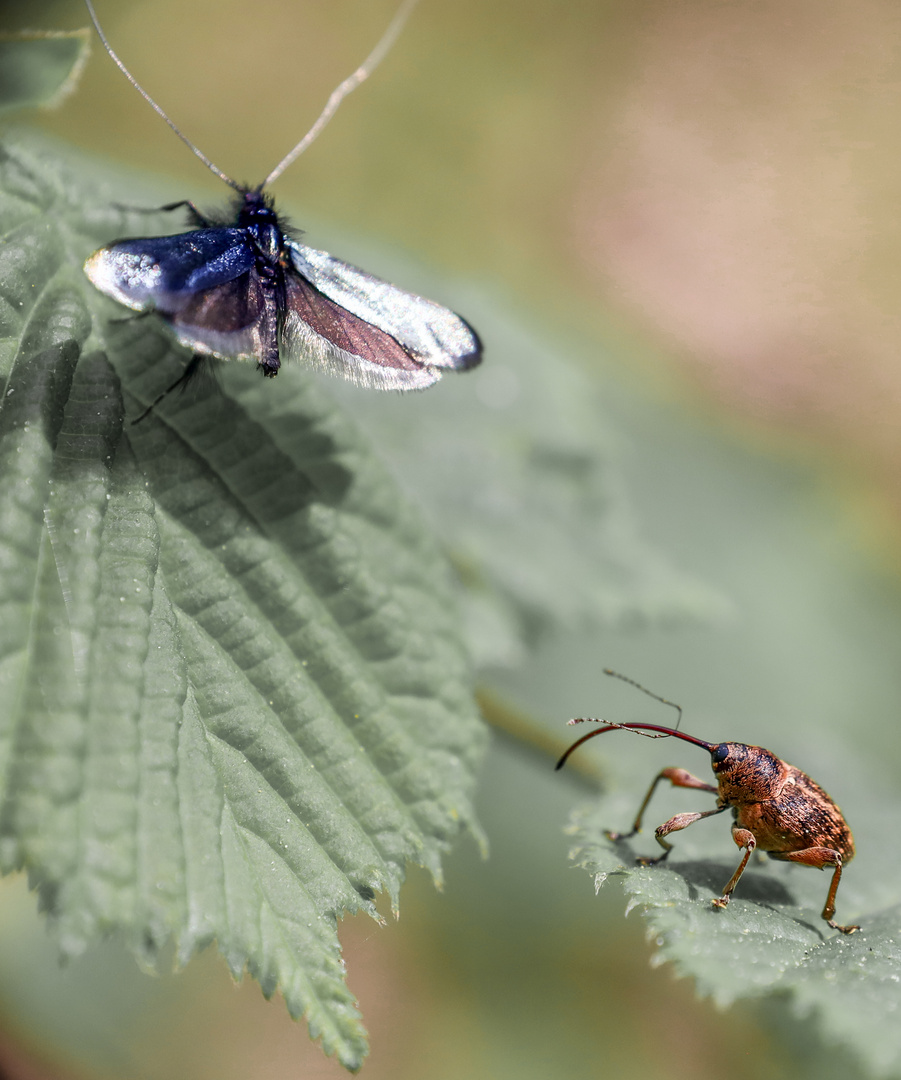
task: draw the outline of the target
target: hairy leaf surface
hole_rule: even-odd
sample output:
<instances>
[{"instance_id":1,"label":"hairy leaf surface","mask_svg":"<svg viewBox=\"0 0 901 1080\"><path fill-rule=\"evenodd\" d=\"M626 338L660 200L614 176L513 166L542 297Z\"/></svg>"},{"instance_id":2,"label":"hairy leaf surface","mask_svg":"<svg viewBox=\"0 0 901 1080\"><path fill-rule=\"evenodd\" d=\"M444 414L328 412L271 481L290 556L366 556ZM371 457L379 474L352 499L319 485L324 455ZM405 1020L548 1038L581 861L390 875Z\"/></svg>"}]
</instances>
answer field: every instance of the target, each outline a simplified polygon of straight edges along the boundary
<instances>
[{"instance_id":1,"label":"hairy leaf surface","mask_svg":"<svg viewBox=\"0 0 901 1080\"><path fill-rule=\"evenodd\" d=\"M272 384L240 365L223 373L222 386L171 394L136 425L130 420L177 378L186 360L151 318L112 323L123 312L96 294L81 273L81 261L99 242L149 226L109 207L118 199L82 166L62 166L44 143L18 136L0 150L0 374L0 867L27 868L58 928L64 953L77 954L100 934L119 930L149 962L174 938L180 962L215 939L236 976L249 969L269 995L277 990L347 1067L359 1067L367 1044L341 963L335 923L342 913L374 909L374 894L385 889L395 909L407 860L423 864L440 881L442 854L462 827L475 828L471 803L474 769L484 744L443 560L422 524L358 434L310 380L295 370Z\"/></svg>"}]
</instances>

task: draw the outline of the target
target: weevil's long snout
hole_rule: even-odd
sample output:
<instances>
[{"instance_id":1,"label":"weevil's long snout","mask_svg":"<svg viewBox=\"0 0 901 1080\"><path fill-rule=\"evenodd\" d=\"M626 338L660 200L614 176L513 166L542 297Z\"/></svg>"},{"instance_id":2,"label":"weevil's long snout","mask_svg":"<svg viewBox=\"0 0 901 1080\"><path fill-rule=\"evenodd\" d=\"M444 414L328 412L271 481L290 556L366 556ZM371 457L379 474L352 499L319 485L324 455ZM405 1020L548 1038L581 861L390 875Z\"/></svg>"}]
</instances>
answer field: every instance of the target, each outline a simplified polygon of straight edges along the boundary
<instances>
[{"instance_id":1,"label":"weevil's long snout","mask_svg":"<svg viewBox=\"0 0 901 1080\"><path fill-rule=\"evenodd\" d=\"M675 737L698 746L713 754L716 749L716 745L671 728L653 724L634 722L618 724L593 718L574 718L568 723L573 724L588 722L602 723L604 726L588 733L579 739L568 748L556 764L555 770L561 769L569 757L577 748L590 739L611 730L618 729L629 730L652 738Z\"/></svg>"}]
</instances>

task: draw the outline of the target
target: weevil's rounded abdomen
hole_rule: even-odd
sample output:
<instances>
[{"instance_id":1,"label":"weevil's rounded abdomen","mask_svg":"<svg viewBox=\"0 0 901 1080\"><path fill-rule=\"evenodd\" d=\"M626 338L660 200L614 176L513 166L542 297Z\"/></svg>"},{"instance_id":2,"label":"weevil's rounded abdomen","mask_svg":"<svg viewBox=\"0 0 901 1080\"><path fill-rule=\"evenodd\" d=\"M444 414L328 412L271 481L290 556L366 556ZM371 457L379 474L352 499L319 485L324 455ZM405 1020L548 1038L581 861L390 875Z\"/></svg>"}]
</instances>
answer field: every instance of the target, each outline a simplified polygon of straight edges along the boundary
<instances>
[{"instance_id":1,"label":"weevil's rounded abdomen","mask_svg":"<svg viewBox=\"0 0 901 1080\"><path fill-rule=\"evenodd\" d=\"M751 830L760 849L771 853L799 851L813 847L825 847L838 851L844 863L853 858L855 852L852 834L839 808L822 788L801 771L783 763L787 774L778 799L754 803L734 804L736 825Z\"/></svg>"}]
</instances>

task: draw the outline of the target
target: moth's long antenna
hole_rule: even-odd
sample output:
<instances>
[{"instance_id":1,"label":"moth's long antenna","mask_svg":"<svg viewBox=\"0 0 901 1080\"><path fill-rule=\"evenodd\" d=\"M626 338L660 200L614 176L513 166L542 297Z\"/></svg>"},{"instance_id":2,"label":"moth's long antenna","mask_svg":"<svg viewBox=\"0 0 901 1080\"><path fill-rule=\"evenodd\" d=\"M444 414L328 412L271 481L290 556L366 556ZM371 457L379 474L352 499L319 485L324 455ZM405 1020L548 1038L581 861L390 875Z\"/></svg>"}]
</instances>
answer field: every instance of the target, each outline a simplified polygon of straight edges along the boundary
<instances>
[{"instance_id":1,"label":"moth's long antenna","mask_svg":"<svg viewBox=\"0 0 901 1080\"><path fill-rule=\"evenodd\" d=\"M237 191L244 190L241 185L232 179L221 170L194 144L186 137L157 103L149 95L131 74L109 43L96 15L91 0L85 0L87 10L99 37L104 47L117 66L132 85L173 131L188 147L217 177Z\"/></svg>"},{"instance_id":2,"label":"moth's long antenna","mask_svg":"<svg viewBox=\"0 0 901 1080\"><path fill-rule=\"evenodd\" d=\"M260 186L261 189L273 182L307 149L334 115L343 99L368 78L390 50L403 28L411 12L419 0L403 0L398 10L381 39L362 65L358 68L333 91L320 115L308 132L269 174Z\"/></svg>"}]
</instances>

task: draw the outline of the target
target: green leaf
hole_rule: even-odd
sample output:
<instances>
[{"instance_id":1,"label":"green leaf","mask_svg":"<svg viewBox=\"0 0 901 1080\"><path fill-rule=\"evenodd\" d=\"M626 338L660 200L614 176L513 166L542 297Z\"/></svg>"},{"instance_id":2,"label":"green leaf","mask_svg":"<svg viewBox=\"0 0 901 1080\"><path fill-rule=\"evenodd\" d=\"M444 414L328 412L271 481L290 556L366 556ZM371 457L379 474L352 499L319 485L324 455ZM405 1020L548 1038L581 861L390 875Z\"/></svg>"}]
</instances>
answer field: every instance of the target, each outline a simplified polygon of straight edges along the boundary
<instances>
[{"instance_id":1,"label":"green leaf","mask_svg":"<svg viewBox=\"0 0 901 1080\"><path fill-rule=\"evenodd\" d=\"M378 919L373 894L386 889L395 910L407 860L426 866L440 883L442 854L463 826L478 832L471 805L474 771L484 745L444 563L428 532L361 438L308 376L286 371L276 388L242 365L225 366L221 391L173 393L136 424L128 422L179 376L186 360L152 318L110 323L122 311L95 293L81 273L81 262L97 243L138 229L109 205L134 195L112 192L85 165L63 164L44 142L19 134L0 150L0 219L5 241L0 257L0 369L5 380L0 425L0 868L26 867L55 923L64 953L75 954L114 929L151 965L172 938L180 962L215 939L237 978L247 968L268 995L280 990L293 1016L306 1015L312 1035L351 1069L360 1067L366 1036L344 978L335 925L340 914L365 910ZM154 220L142 214L139 229L153 232Z\"/></svg>"},{"instance_id":2,"label":"green leaf","mask_svg":"<svg viewBox=\"0 0 901 1080\"><path fill-rule=\"evenodd\" d=\"M878 908L899 893L901 875L894 860L890 866L878 853L891 849L892 828L901 807L867 791L866 778L845 775L843 790L867 825L867 850L846 866L838 893L836 920L861 924L861 931L849 936L831 930L820 917L832 875L773 861L751 861L726 910L712 907L741 858L729 836L727 814L670 836L675 848L665 864L639 868L636 856L659 854L652 829L676 810L707 809L713 797L699 792L671 794L668 806L661 791L650 805L644 831L628 841L612 842L603 830L629 828L652 773L638 771L631 753L617 761L617 790L596 803L583 807L573 817L569 830L575 839L570 857L593 876L598 890L610 876L620 879L628 897L627 914L637 907L648 921L650 939L658 946L657 961L672 961L680 974L693 976L700 994L712 996L720 1006L773 995L798 1018L812 1016L825 1042L846 1044L874 1075L895 1075L901 1063L901 1030L895 1020L901 1005L901 904ZM672 764L683 762L671 749Z\"/></svg>"},{"instance_id":3,"label":"green leaf","mask_svg":"<svg viewBox=\"0 0 901 1080\"><path fill-rule=\"evenodd\" d=\"M29 31L15 35L0 35L0 113L33 106L53 107L57 105L75 89L90 52L88 29L72 31Z\"/></svg>"}]
</instances>

